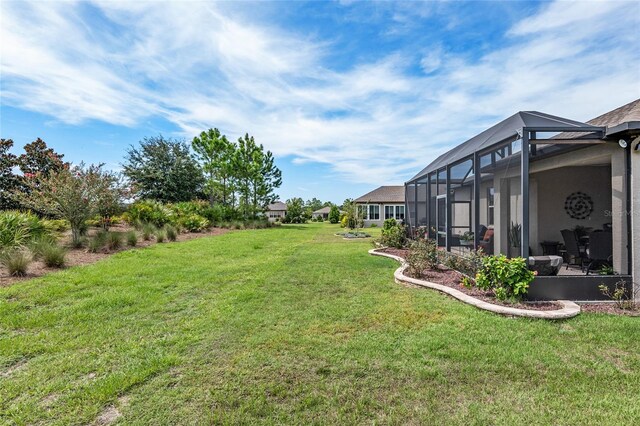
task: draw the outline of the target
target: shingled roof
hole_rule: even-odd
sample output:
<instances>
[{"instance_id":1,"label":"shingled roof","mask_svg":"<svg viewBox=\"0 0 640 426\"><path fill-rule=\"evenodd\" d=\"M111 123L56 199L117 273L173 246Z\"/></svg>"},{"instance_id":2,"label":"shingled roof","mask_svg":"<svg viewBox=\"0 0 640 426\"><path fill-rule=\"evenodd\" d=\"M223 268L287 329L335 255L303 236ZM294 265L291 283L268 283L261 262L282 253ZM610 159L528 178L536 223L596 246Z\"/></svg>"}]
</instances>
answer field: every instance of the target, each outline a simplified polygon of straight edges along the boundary
<instances>
[{"instance_id":1,"label":"shingled roof","mask_svg":"<svg viewBox=\"0 0 640 426\"><path fill-rule=\"evenodd\" d=\"M354 200L357 203L405 203L405 191L404 186L382 186Z\"/></svg>"},{"instance_id":2,"label":"shingled roof","mask_svg":"<svg viewBox=\"0 0 640 426\"><path fill-rule=\"evenodd\" d=\"M287 210L287 206L285 203L278 201L276 202L268 205L267 208L268 211L285 211Z\"/></svg>"},{"instance_id":3,"label":"shingled roof","mask_svg":"<svg viewBox=\"0 0 640 426\"><path fill-rule=\"evenodd\" d=\"M623 131L627 130L640 128L640 98L629 103L592 119L585 123L595 126L602 126L607 128L606 133L607 136ZM586 135L583 133L569 132L562 132L551 139L571 139L582 138Z\"/></svg>"},{"instance_id":4,"label":"shingled roof","mask_svg":"<svg viewBox=\"0 0 640 426\"><path fill-rule=\"evenodd\" d=\"M329 214L331 209L331 207L329 206L325 207L324 207L313 212L312 214Z\"/></svg>"}]
</instances>

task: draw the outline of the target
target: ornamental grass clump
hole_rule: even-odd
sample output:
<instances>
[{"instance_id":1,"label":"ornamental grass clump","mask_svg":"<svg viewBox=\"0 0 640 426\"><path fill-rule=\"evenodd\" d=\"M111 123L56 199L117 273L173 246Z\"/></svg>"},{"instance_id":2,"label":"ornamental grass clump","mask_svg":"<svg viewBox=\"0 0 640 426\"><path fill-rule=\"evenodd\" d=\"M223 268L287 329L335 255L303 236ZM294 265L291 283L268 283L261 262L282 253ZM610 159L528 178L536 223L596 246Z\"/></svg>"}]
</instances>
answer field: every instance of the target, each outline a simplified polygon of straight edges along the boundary
<instances>
[{"instance_id":1,"label":"ornamental grass clump","mask_svg":"<svg viewBox=\"0 0 640 426\"><path fill-rule=\"evenodd\" d=\"M163 243L166 237L166 231L163 229L158 229L155 234L156 240L159 243Z\"/></svg>"},{"instance_id":2,"label":"ornamental grass clump","mask_svg":"<svg viewBox=\"0 0 640 426\"><path fill-rule=\"evenodd\" d=\"M106 244L109 250L117 250L122 247L123 239L123 234L119 232L107 232Z\"/></svg>"},{"instance_id":3,"label":"ornamental grass clump","mask_svg":"<svg viewBox=\"0 0 640 426\"><path fill-rule=\"evenodd\" d=\"M483 290L492 291L498 300L505 301L509 301L515 303L521 301L527 293L529 285L533 280L535 276L533 272L529 270L525 259L520 257L508 258L502 254L495 256L487 256L482 258L482 266L476 275L476 286Z\"/></svg>"},{"instance_id":4,"label":"ornamental grass clump","mask_svg":"<svg viewBox=\"0 0 640 426\"><path fill-rule=\"evenodd\" d=\"M130 247L134 247L137 245L138 239L136 232L132 230L132 231L127 232L126 237L126 241L128 246Z\"/></svg>"},{"instance_id":5,"label":"ornamental grass clump","mask_svg":"<svg viewBox=\"0 0 640 426\"><path fill-rule=\"evenodd\" d=\"M27 251L20 249L14 249L6 251L0 255L0 262L8 271L11 276L20 277L25 276L32 259L31 255Z\"/></svg>"},{"instance_id":6,"label":"ornamental grass clump","mask_svg":"<svg viewBox=\"0 0 640 426\"><path fill-rule=\"evenodd\" d=\"M92 253L96 253L106 246L107 242L107 232L100 230L95 234L93 238L89 239L88 246L88 251Z\"/></svg>"},{"instance_id":7,"label":"ornamental grass clump","mask_svg":"<svg viewBox=\"0 0 640 426\"><path fill-rule=\"evenodd\" d=\"M173 226L169 225L168 224L165 228L167 239L170 241L176 241L177 239L177 231Z\"/></svg>"},{"instance_id":8,"label":"ornamental grass clump","mask_svg":"<svg viewBox=\"0 0 640 426\"><path fill-rule=\"evenodd\" d=\"M56 244L44 244L41 249L42 259L44 263L47 267L57 268L61 268L65 266L66 260L66 250L62 247Z\"/></svg>"},{"instance_id":9,"label":"ornamental grass clump","mask_svg":"<svg viewBox=\"0 0 640 426\"><path fill-rule=\"evenodd\" d=\"M142 236L145 241L149 241L153 235L157 232L157 229L153 224L149 223L144 223L142 226Z\"/></svg>"}]
</instances>

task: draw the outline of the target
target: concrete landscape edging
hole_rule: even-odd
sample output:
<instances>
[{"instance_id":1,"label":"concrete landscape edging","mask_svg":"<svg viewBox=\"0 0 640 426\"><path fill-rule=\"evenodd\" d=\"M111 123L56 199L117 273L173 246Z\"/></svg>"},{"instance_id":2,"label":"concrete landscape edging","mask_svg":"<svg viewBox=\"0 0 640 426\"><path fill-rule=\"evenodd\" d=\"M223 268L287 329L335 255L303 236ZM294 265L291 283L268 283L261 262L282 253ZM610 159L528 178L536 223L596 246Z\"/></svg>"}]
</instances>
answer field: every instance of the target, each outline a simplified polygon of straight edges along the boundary
<instances>
[{"instance_id":1,"label":"concrete landscape edging","mask_svg":"<svg viewBox=\"0 0 640 426\"><path fill-rule=\"evenodd\" d=\"M390 258L398 261L401 265L394 273L395 281L417 285L422 287L434 289L447 294L463 302L484 310L504 315L554 320L571 318L577 316L581 311L580 307L576 303L565 300L559 300L555 302L561 305L561 309L545 311L522 309L493 304L476 298L466 294L458 290L447 286L409 277L404 275L404 271L408 266L404 259L401 257L371 249L368 254Z\"/></svg>"}]
</instances>

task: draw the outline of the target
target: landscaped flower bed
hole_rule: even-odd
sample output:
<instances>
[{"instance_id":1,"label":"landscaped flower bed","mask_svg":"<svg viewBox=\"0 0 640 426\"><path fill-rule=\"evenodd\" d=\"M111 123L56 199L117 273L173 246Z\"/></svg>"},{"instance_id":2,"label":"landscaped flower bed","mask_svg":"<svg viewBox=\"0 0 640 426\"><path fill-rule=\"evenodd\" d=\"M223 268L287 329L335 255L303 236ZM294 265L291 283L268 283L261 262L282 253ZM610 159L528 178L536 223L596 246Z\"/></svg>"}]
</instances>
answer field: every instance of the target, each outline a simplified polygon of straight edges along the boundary
<instances>
[{"instance_id":1,"label":"landscaped flower bed","mask_svg":"<svg viewBox=\"0 0 640 426\"><path fill-rule=\"evenodd\" d=\"M403 272L407 276L423 280L453 288L463 293L473 297L493 304L510 307L533 310L556 310L561 308L562 306L554 302L511 302L498 300L492 291L482 290L476 287L463 285L462 281L466 276L460 272L441 265L436 269L424 269L419 273L410 273L409 268ZM402 258L406 260L410 250L408 249L383 248L376 251L394 255Z\"/></svg>"},{"instance_id":2,"label":"landscaped flower bed","mask_svg":"<svg viewBox=\"0 0 640 426\"><path fill-rule=\"evenodd\" d=\"M352 232L338 233L335 235L348 239L366 238L370 238L372 236L371 235L364 232L357 232Z\"/></svg>"}]
</instances>

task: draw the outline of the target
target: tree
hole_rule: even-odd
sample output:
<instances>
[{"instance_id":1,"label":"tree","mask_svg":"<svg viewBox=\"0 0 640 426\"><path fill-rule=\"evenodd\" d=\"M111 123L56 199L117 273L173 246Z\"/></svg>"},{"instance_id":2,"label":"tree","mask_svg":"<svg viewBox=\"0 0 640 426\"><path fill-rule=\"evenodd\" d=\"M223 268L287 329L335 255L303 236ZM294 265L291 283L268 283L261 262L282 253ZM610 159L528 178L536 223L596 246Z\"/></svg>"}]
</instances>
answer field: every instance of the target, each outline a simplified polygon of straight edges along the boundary
<instances>
[{"instance_id":1,"label":"tree","mask_svg":"<svg viewBox=\"0 0 640 426\"><path fill-rule=\"evenodd\" d=\"M193 200L201 192L204 181L202 170L193 156L185 142L159 136L146 138L141 141L139 149L131 146L126 155L126 162L123 166L125 175L131 182L135 191L140 197L152 199L164 202L176 202Z\"/></svg>"},{"instance_id":2,"label":"tree","mask_svg":"<svg viewBox=\"0 0 640 426\"><path fill-rule=\"evenodd\" d=\"M37 174L47 176L52 173L60 172L68 164L62 160L65 155L56 153L52 148L48 148L45 142L38 137L37 140L24 146L25 153L20 155L17 160L17 164L25 177Z\"/></svg>"},{"instance_id":3,"label":"tree","mask_svg":"<svg viewBox=\"0 0 640 426\"><path fill-rule=\"evenodd\" d=\"M209 196L209 201L212 206L218 198L225 206L227 203L227 198L229 191L229 181L233 171L232 164L234 145L216 128L201 133L192 140L192 147L201 163L206 176L206 181L204 189L205 193Z\"/></svg>"},{"instance_id":4,"label":"tree","mask_svg":"<svg viewBox=\"0 0 640 426\"><path fill-rule=\"evenodd\" d=\"M18 203L13 198L11 194L18 189L20 182L18 177L14 173L14 169L17 165L17 157L8 151L13 147L14 142L10 139L0 139L0 210L16 209L20 207Z\"/></svg>"},{"instance_id":5,"label":"tree","mask_svg":"<svg viewBox=\"0 0 640 426\"><path fill-rule=\"evenodd\" d=\"M306 206L311 209L312 212L320 209L325 206L324 205L322 201L314 197L310 200L307 201Z\"/></svg>"},{"instance_id":6,"label":"tree","mask_svg":"<svg viewBox=\"0 0 640 426\"><path fill-rule=\"evenodd\" d=\"M245 219L252 217L256 217L258 213L263 212L267 205L274 202L277 198L274 192L282 183L281 172L275 165L273 154L269 151L265 151L263 145L256 145L254 138L246 133L243 138L239 138L233 158L233 172L239 197L239 206Z\"/></svg>"},{"instance_id":7,"label":"tree","mask_svg":"<svg viewBox=\"0 0 640 426\"><path fill-rule=\"evenodd\" d=\"M337 206L333 205L332 204L330 211L328 218L329 218L330 223L335 224L339 222L340 220L340 212Z\"/></svg>"},{"instance_id":8,"label":"tree","mask_svg":"<svg viewBox=\"0 0 640 426\"><path fill-rule=\"evenodd\" d=\"M101 218L101 222L104 230L108 230L111 223L111 217L123 211L123 200L129 197L128 191L121 178L121 175L108 171L101 171L102 177L98 183L97 191L96 212Z\"/></svg>"},{"instance_id":9,"label":"tree","mask_svg":"<svg viewBox=\"0 0 640 426\"><path fill-rule=\"evenodd\" d=\"M363 227L363 211L361 206L352 201L348 202L345 199L345 203L343 206L344 213L347 219L347 225L350 229L354 229L357 231L358 228Z\"/></svg>"},{"instance_id":10,"label":"tree","mask_svg":"<svg viewBox=\"0 0 640 426\"><path fill-rule=\"evenodd\" d=\"M286 201L287 210L284 221L286 223L306 223L309 218L305 211L304 202L301 198L295 197Z\"/></svg>"},{"instance_id":11,"label":"tree","mask_svg":"<svg viewBox=\"0 0 640 426\"><path fill-rule=\"evenodd\" d=\"M92 165L87 168L82 164L72 168L66 165L62 170L48 174L40 173L26 177L24 183L29 191L20 191L14 194L23 205L34 210L56 217L67 219L71 227L73 245L77 247L81 245L81 239L86 221L100 211L102 201L106 199L118 199L118 194L113 184L113 175L102 170L102 165Z\"/></svg>"}]
</instances>

